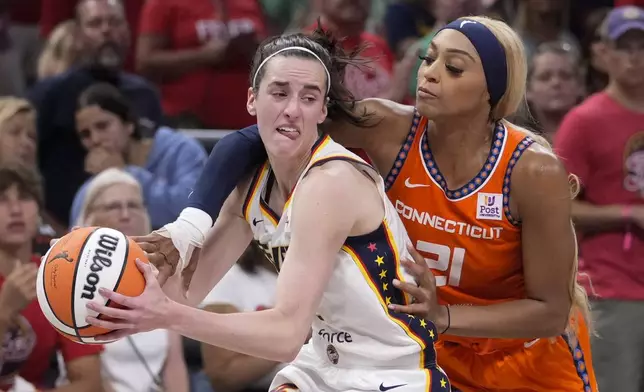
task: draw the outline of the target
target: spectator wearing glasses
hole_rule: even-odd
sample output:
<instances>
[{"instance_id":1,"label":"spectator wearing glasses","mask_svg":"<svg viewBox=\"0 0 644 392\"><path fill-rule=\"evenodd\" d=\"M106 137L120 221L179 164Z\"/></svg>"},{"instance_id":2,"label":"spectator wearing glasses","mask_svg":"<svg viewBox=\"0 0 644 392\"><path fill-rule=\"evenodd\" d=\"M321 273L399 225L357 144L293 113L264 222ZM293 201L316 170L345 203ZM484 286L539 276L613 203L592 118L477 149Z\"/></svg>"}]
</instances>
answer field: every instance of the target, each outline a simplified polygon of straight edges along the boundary
<instances>
[{"instance_id":1,"label":"spectator wearing glasses","mask_svg":"<svg viewBox=\"0 0 644 392\"><path fill-rule=\"evenodd\" d=\"M644 34L644 9L632 6L614 8L604 21L601 31L606 48L607 71L610 82L605 90L594 95L568 113L555 137L555 145L569 172L578 176L581 183L581 193L572 210L577 229L581 231L580 251L584 258L579 270L589 275L592 285L588 287L593 300L598 338L594 339L592 349L599 389L605 391L638 392L644 388L644 380L641 366L644 361L644 333L639 320L644 319L644 164Z\"/></svg>"},{"instance_id":2,"label":"spectator wearing glasses","mask_svg":"<svg viewBox=\"0 0 644 392\"><path fill-rule=\"evenodd\" d=\"M143 189L144 200L150 213L152 228L157 228L175 219L186 204L191 188L201 172L207 158L206 150L195 140L167 127L159 127L141 120L130 103L115 87L108 84L95 84L82 93L76 114L76 126L79 138L87 153L85 164L85 170L95 176L108 168L119 168L124 169L135 177ZM87 182L78 192L74 200L69 222L77 222L87 191Z\"/></svg>"}]
</instances>

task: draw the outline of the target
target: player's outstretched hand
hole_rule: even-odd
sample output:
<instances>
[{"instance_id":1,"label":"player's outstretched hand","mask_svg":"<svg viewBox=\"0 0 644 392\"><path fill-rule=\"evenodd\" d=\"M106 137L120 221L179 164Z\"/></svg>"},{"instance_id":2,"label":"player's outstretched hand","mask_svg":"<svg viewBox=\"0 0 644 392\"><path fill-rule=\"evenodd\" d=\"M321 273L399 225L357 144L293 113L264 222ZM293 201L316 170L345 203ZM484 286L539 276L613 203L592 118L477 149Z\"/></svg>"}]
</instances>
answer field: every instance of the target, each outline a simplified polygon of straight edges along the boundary
<instances>
[{"instance_id":1,"label":"player's outstretched hand","mask_svg":"<svg viewBox=\"0 0 644 392\"><path fill-rule=\"evenodd\" d=\"M133 236L129 238L135 242L146 252L149 262L156 267L159 272L158 277L159 284L163 286L169 277L174 275L180 260L180 256L178 251L175 247L172 240L155 232L153 232L145 236Z\"/></svg>"},{"instance_id":2,"label":"player's outstretched hand","mask_svg":"<svg viewBox=\"0 0 644 392\"><path fill-rule=\"evenodd\" d=\"M395 287L414 297L412 303L408 305L394 304L389 305L390 310L416 315L434 323L441 311L441 306L438 304L436 290L436 282L434 276L423 257L414 247L408 244L408 249L414 261L402 259L401 262L406 271L415 278L417 285L407 282L401 282L396 279L392 280Z\"/></svg>"}]
</instances>

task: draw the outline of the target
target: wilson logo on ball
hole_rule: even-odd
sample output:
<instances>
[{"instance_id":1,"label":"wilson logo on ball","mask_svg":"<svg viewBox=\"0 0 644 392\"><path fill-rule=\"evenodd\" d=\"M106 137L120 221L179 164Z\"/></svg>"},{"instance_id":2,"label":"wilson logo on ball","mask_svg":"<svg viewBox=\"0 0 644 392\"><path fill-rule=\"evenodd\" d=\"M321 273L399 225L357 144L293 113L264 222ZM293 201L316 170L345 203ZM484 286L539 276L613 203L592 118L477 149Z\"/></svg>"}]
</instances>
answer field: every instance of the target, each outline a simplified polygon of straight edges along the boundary
<instances>
[{"instance_id":1,"label":"wilson logo on ball","mask_svg":"<svg viewBox=\"0 0 644 392\"><path fill-rule=\"evenodd\" d=\"M81 298L88 299L94 299L96 289L96 285L100 282L100 276L97 274L105 268L112 266L112 257L118 246L120 238L106 234L101 234L97 243L98 246L95 250L90 267L91 273L88 274L86 278L86 283L83 287Z\"/></svg>"}]
</instances>

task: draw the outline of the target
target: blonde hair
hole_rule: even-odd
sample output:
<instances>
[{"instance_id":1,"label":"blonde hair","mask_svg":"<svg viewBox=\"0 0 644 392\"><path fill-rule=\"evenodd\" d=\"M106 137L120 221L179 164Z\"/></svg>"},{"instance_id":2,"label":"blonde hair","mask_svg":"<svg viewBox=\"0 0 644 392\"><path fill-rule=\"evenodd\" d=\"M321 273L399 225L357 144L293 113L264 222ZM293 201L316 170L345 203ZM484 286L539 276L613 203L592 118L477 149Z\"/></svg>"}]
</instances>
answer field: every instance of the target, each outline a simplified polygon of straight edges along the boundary
<instances>
[{"instance_id":1,"label":"blonde hair","mask_svg":"<svg viewBox=\"0 0 644 392\"><path fill-rule=\"evenodd\" d=\"M20 98L9 96L5 97L0 97L0 131L3 124L7 121L12 118L16 115L20 113L35 113L35 109L27 100Z\"/></svg>"},{"instance_id":2,"label":"blonde hair","mask_svg":"<svg viewBox=\"0 0 644 392\"><path fill-rule=\"evenodd\" d=\"M77 23L73 20L69 20L59 23L50 34L41 53L38 62L37 70L38 80L58 75L68 70L76 62L78 54L76 39Z\"/></svg>"},{"instance_id":3,"label":"blonde hair","mask_svg":"<svg viewBox=\"0 0 644 392\"><path fill-rule=\"evenodd\" d=\"M142 188L138 181L130 174L120 169L115 168L111 168L103 171L94 177L90 182L87 188L79 214L75 226L85 227L95 225L95 220L92 213L93 205L105 189L115 185L127 185L135 187L142 196ZM151 232L151 224L149 215L147 209L143 215L144 223L144 229L145 233Z\"/></svg>"},{"instance_id":4,"label":"blonde hair","mask_svg":"<svg viewBox=\"0 0 644 392\"><path fill-rule=\"evenodd\" d=\"M498 40L506 52L507 74L507 85L505 93L496 106L492 108L491 117L495 120L499 120L506 125L523 133L548 150L554 152L549 142L543 137L525 128L515 125L504 118L515 114L520 107L527 108L525 95L528 69L524 46L520 37L511 27L504 22L481 16L473 16L466 19L476 21L482 24L490 30ZM570 311L570 320L569 327L576 323L577 315L581 314L589 329L592 330L592 323L588 298L587 294L583 287L577 283L578 265L578 251L576 235L573 226L573 235L575 243L575 251L572 277L570 284L570 296L573 305ZM579 182L576 176L570 175L571 187L571 198L575 198L579 190Z\"/></svg>"}]
</instances>

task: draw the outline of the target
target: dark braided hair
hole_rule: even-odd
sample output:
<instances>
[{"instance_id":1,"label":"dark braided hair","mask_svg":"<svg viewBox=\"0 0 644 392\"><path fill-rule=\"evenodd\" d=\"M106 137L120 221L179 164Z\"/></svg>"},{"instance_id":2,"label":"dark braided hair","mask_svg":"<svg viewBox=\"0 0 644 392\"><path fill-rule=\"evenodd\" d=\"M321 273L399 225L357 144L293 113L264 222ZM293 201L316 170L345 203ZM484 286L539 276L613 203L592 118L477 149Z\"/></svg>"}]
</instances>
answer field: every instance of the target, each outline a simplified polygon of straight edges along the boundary
<instances>
[{"instance_id":1,"label":"dark braided hair","mask_svg":"<svg viewBox=\"0 0 644 392\"><path fill-rule=\"evenodd\" d=\"M353 95L344 85L344 73L348 64L353 66L367 62L357 57L364 48L359 46L350 52L344 51L339 41L328 32L322 29L318 20L318 27L310 34L297 33L269 38L260 44L253 58L250 75L250 84L256 92L265 74L266 64L261 68L256 78L255 85L252 85L255 74L258 68L263 61L277 51L290 47L302 47L310 50L318 56L329 72L331 78L329 91L327 98L328 119L335 122L345 121L358 126L371 126L366 123L371 119L372 114L366 112L356 113L356 101ZM317 59L309 53L297 50L288 50L280 53L277 56Z\"/></svg>"}]
</instances>

